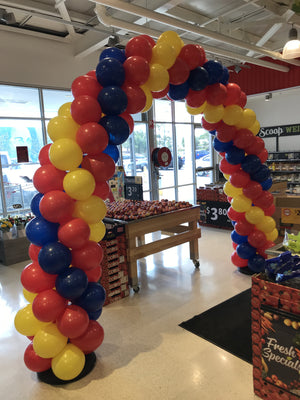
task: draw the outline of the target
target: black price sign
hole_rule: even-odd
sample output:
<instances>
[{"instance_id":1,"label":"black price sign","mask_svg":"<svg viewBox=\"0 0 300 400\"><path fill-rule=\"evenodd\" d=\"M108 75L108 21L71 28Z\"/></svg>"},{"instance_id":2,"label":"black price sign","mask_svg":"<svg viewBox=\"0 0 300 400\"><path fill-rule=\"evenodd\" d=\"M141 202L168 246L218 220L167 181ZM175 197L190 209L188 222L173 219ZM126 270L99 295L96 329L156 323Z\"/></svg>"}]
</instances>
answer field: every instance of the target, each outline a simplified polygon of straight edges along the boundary
<instances>
[{"instance_id":1,"label":"black price sign","mask_svg":"<svg viewBox=\"0 0 300 400\"><path fill-rule=\"evenodd\" d=\"M201 201L200 206L202 211L200 213L200 218L202 222L211 225L222 227L232 227L231 222L227 215L227 211L230 206L230 204L226 202L211 201Z\"/></svg>"},{"instance_id":2,"label":"black price sign","mask_svg":"<svg viewBox=\"0 0 300 400\"><path fill-rule=\"evenodd\" d=\"M125 198L131 200L143 200L143 190L142 181L141 177L125 177Z\"/></svg>"}]
</instances>

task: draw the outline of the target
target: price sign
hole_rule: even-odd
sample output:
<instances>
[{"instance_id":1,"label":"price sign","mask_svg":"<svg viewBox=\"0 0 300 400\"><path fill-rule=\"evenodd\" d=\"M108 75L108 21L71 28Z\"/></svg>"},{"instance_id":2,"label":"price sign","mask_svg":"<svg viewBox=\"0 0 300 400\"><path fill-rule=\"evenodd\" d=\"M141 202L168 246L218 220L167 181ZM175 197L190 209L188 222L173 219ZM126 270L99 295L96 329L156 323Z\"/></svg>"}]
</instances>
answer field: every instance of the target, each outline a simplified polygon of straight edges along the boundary
<instances>
[{"instance_id":1,"label":"price sign","mask_svg":"<svg viewBox=\"0 0 300 400\"><path fill-rule=\"evenodd\" d=\"M131 200L143 200L143 193L142 178L140 177L125 177L125 198Z\"/></svg>"},{"instance_id":2,"label":"price sign","mask_svg":"<svg viewBox=\"0 0 300 400\"><path fill-rule=\"evenodd\" d=\"M201 201L200 204L201 209L200 216L201 221L206 224L211 225L222 227L232 227L231 222L227 215L227 211L230 206L230 204L226 202L210 201Z\"/></svg>"}]
</instances>

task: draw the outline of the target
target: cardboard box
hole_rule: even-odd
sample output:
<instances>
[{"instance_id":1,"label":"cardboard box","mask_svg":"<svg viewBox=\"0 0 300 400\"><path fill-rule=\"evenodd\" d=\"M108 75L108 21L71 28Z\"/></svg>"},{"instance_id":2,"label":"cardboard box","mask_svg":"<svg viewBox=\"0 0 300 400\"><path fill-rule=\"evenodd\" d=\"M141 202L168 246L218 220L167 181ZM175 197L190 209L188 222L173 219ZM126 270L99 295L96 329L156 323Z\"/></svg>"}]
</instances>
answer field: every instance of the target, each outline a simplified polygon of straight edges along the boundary
<instances>
[{"instance_id":1,"label":"cardboard box","mask_svg":"<svg viewBox=\"0 0 300 400\"><path fill-rule=\"evenodd\" d=\"M300 224L300 208L296 208L282 207L281 210L281 221L284 223L296 224ZM300 198L299 200L299 205L300 203Z\"/></svg>"}]
</instances>

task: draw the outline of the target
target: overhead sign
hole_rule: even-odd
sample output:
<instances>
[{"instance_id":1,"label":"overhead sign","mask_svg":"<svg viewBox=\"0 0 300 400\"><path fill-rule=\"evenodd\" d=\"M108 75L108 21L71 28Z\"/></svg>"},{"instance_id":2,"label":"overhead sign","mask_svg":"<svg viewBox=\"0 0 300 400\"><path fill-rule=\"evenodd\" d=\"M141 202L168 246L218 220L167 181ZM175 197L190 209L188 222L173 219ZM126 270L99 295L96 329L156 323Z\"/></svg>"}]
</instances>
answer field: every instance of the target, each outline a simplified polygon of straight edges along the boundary
<instances>
[{"instance_id":1,"label":"overhead sign","mask_svg":"<svg viewBox=\"0 0 300 400\"><path fill-rule=\"evenodd\" d=\"M260 138L268 138L273 137L288 136L299 135L300 133L300 124L291 124L289 125L278 126L268 127L261 127L259 132L258 135Z\"/></svg>"}]
</instances>

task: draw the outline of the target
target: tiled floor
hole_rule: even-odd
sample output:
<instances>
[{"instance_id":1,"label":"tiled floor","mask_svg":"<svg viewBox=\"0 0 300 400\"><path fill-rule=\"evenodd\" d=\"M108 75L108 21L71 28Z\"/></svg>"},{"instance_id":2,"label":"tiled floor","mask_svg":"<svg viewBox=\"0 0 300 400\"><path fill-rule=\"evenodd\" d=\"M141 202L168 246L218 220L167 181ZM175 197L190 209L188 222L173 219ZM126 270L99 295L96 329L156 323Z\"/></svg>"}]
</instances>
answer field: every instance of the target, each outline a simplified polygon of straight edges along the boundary
<instances>
[{"instance_id":1,"label":"tiled floor","mask_svg":"<svg viewBox=\"0 0 300 400\"><path fill-rule=\"evenodd\" d=\"M27 338L22 336L15 331L13 321L15 313L25 304L20 281L20 274L27 262L17 264L13 266L0 266L0 387L1 399L10 400L86 399L117 400L127 399L138 400L169 400L173 399L188 400L248 400L259 399L253 394L251 365L179 327L178 324L250 287L252 277L239 273L229 260L232 250L230 232L211 228L202 228L202 237L199 241L200 253L200 270L196 270L189 258L189 249L187 243L139 261L140 292L135 294L131 291L130 296L105 307L99 321L105 329L105 338L103 344L96 350L97 360L96 365L92 372L80 381L62 386L56 387L39 382L35 374L26 368L23 362L23 353L29 342ZM239 332L235 332L238 341Z\"/></svg>"}]
</instances>

